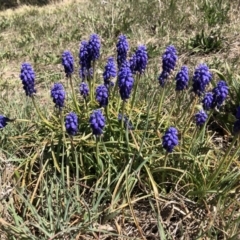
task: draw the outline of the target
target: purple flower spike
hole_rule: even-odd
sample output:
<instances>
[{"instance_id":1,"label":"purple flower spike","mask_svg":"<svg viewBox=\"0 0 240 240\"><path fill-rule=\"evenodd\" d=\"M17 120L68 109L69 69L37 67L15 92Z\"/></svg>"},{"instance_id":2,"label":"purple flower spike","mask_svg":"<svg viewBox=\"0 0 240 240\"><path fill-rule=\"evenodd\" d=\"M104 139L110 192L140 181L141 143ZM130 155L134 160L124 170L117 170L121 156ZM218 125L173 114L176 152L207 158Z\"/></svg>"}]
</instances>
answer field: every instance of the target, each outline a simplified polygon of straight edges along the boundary
<instances>
[{"instance_id":1,"label":"purple flower spike","mask_svg":"<svg viewBox=\"0 0 240 240\"><path fill-rule=\"evenodd\" d=\"M115 64L114 59L115 58L112 57L108 58L107 65L106 63L104 74L103 72L103 77L105 86L113 85L113 83L109 80L112 78L116 77L117 73L116 67Z\"/></svg>"},{"instance_id":2,"label":"purple flower spike","mask_svg":"<svg viewBox=\"0 0 240 240\"><path fill-rule=\"evenodd\" d=\"M66 74L66 76L67 78L71 76L74 70L74 59L70 51L64 51L62 55L62 65L64 66L64 70Z\"/></svg>"},{"instance_id":3,"label":"purple flower spike","mask_svg":"<svg viewBox=\"0 0 240 240\"><path fill-rule=\"evenodd\" d=\"M177 52L174 46L173 45L169 45L166 49L166 50L162 57L162 67L163 71L169 73L169 75L171 71L174 70L175 66L176 66L177 58Z\"/></svg>"},{"instance_id":4,"label":"purple flower spike","mask_svg":"<svg viewBox=\"0 0 240 240\"><path fill-rule=\"evenodd\" d=\"M72 112L68 114L65 119L65 125L67 133L71 136L76 135L76 134L78 130L78 119L77 115L73 112Z\"/></svg>"},{"instance_id":5,"label":"purple flower spike","mask_svg":"<svg viewBox=\"0 0 240 240\"><path fill-rule=\"evenodd\" d=\"M176 128L172 127L170 127L165 133L163 137L162 138L162 143L164 150L165 148L167 152L170 153L172 152L174 147L178 145L178 132Z\"/></svg>"},{"instance_id":6,"label":"purple flower spike","mask_svg":"<svg viewBox=\"0 0 240 240\"><path fill-rule=\"evenodd\" d=\"M207 111L212 108L213 108L213 94L211 92L207 92L209 93L206 93L202 101L203 107L203 109Z\"/></svg>"},{"instance_id":7,"label":"purple flower spike","mask_svg":"<svg viewBox=\"0 0 240 240\"><path fill-rule=\"evenodd\" d=\"M35 85L35 74L33 70L31 65L28 63L23 63L21 67L20 79L22 80L23 88L25 90L26 96L32 97L35 92L36 94Z\"/></svg>"},{"instance_id":8,"label":"purple flower spike","mask_svg":"<svg viewBox=\"0 0 240 240\"><path fill-rule=\"evenodd\" d=\"M0 129L4 128L6 126L10 120L10 119L2 115L0 115Z\"/></svg>"},{"instance_id":9,"label":"purple flower spike","mask_svg":"<svg viewBox=\"0 0 240 240\"><path fill-rule=\"evenodd\" d=\"M196 95L201 96L205 91L206 86L209 84L212 79L212 75L209 70L208 66L205 64L200 64L196 69L194 73L193 80L193 90Z\"/></svg>"},{"instance_id":10,"label":"purple flower spike","mask_svg":"<svg viewBox=\"0 0 240 240\"><path fill-rule=\"evenodd\" d=\"M90 39L88 43L88 55L91 61L93 61L97 60L100 56L100 51L101 43L98 35L94 33L90 37Z\"/></svg>"},{"instance_id":11,"label":"purple flower spike","mask_svg":"<svg viewBox=\"0 0 240 240\"><path fill-rule=\"evenodd\" d=\"M140 45L136 51L133 57L132 61L134 62L133 67L130 59L130 67L133 72L133 73L138 72L141 74L145 71L148 62L148 58L146 46L142 45Z\"/></svg>"},{"instance_id":12,"label":"purple flower spike","mask_svg":"<svg viewBox=\"0 0 240 240\"><path fill-rule=\"evenodd\" d=\"M65 91L63 85L60 83L55 83L51 90L51 96L53 99L54 104L55 102L55 107L60 109L60 110L62 109L64 105L65 95Z\"/></svg>"},{"instance_id":13,"label":"purple flower spike","mask_svg":"<svg viewBox=\"0 0 240 240\"><path fill-rule=\"evenodd\" d=\"M101 85L97 87L96 90L96 99L100 106L101 107L106 107L108 104L108 89L105 87L107 86Z\"/></svg>"},{"instance_id":14,"label":"purple flower spike","mask_svg":"<svg viewBox=\"0 0 240 240\"><path fill-rule=\"evenodd\" d=\"M80 94L84 97L82 98L86 98L89 94L89 88L87 83L83 82L80 84Z\"/></svg>"},{"instance_id":15,"label":"purple flower spike","mask_svg":"<svg viewBox=\"0 0 240 240\"><path fill-rule=\"evenodd\" d=\"M122 66L119 72L118 77L118 82L120 95L123 101L128 100L126 99L130 98L130 94L132 90L134 82L134 80L132 76L132 72L131 71L128 63L126 61Z\"/></svg>"},{"instance_id":16,"label":"purple flower spike","mask_svg":"<svg viewBox=\"0 0 240 240\"><path fill-rule=\"evenodd\" d=\"M200 111L196 114L195 115L195 121L197 126L201 126L204 125L204 124L206 121L208 117L206 113L204 113L206 112L202 110Z\"/></svg>"},{"instance_id":17,"label":"purple flower spike","mask_svg":"<svg viewBox=\"0 0 240 240\"><path fill-rule=\"evenodd\" d=\"M137 61L136 54L133 54L129 60L130 70L131 68L132 74L134 74L136 73L136 67Z\"/></svg>"},{"instance_id":18,"label":"purple flower spike","mask_svg":"<svg viewBox=\"0 0 240 240\"><path fill-rule=\"evenodd\" d=\"M159 81L160 86L163 87L165 86L165 83L169 75L169 73L164 71L160 74L160 75L158 79Z\"/></svg>"},{"instance_id":19,"label":"purple flower spike","mask_svg":"<svg viewBox=\"0 0 240 240\"><path fill-rule=\"evenodd\" d=\"M90 77L92 72L91 65L91 60L89 56L88 49L88 42L86 41L82 41L80 46L79 55L79 62L80 66L79 75L83 80L90 75Z\"/></svg>"},{"instance_id":20,"label":"purple flower spike","mask_svg":"<svg viewBox=\"0 0 240 240\"><path fill-rule=\"evenodd\" d=\"M187 88L189 79L188 70L187 66L183 66L179 72L177 73L176 78L176 91L181 91Z\"/></svg>"},{"instance_id":21,"label":"purple flower spike","mask_svg":"<svg viewBox=\"0 0 240 240\"><path fill-rule=\"evenodd\" d=\"M214 106L220 107L223 103L224 101L227 97L229 88L228 87L225 81L221 80L222 81L219 81L217 85L213 90L212 93L213 91L213 102Z\"/></svg>"},{"instance_id":22,"label":"purple flower spike","mask_svg":"<svg viewBox=\"0 0 240 240\"><path fill-rule=\"evenodd\" d=\"M99 136L100 135L103 133L103 129L105 125L105 118L102 113L100 109L96 110L94 110L90 117L89 122L93 132L93 135Z\"/></svg>"},{"instance_id":23,"label":"purple flower spike","mask_svg":"<svg viewBox=\"0 0 240 240\"><path fill-rule=\"evenodd\" d=\"M126 61L127 57L127 53L129 49L129 47L127 39L125 35L120 35L118 39L118 41L116 45L117 51L117 60L118 68L120 69L122 65L122 63L124 63Z\"/></svg>"},{"instance_id":24,"label":"purple flower spike","mask_svg":"<svg viewBox=\"0 0 240 240\"><path fill-rule=\"evenodd\" d=\"M165 83L172 70L174 70L174 69L176 65L177 57L177 53L175 48L173 45L169 45L166 49L166 50L162 57L162 71L159 76L158 78L160 86L163 87L165 86Z\"/></svg>"}]
</instances>

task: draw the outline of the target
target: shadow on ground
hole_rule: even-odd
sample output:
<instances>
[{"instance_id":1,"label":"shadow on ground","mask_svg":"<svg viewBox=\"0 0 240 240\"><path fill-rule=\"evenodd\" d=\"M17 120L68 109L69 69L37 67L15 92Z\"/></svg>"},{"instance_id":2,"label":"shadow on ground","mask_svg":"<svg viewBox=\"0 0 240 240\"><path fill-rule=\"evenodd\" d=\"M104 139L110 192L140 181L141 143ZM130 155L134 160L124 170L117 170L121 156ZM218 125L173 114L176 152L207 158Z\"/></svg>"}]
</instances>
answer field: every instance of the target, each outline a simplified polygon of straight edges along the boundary
<instances>
[{"instance_id":1,"label":"shadow on ground","mask_svg":"<svg viewBox=\"0 0 240 240\"><path fill-rule=\"evenodd\" d=\"M52 0L0 0L0 11L3 10L5 10L11 8L15 8L23 4L30 5L35 5L42 6L50 3L53 2ZM59 2L62 0L55 0L53 1L55 2Z\"/></svg>"}]
</instances>

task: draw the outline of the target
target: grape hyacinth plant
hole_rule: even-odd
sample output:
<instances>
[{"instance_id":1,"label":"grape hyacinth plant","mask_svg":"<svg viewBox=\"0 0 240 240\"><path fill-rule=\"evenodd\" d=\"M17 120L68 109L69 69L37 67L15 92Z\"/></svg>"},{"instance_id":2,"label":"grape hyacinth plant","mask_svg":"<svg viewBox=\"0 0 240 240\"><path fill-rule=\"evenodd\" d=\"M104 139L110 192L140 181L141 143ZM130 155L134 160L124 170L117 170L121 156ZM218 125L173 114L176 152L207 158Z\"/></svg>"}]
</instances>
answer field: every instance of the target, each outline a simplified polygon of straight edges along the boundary
<instances>
[{"instance_id":1,"label":"grape hyacinth plant","mask_svg":"<svg viewBox=\"0 0 240 240\"><path fill-rule=\"evenodd\" d=\"M32 97L35 92L36 94L35 85L35 73L31 65L32 64L27 63L23 63L21 67L20 79L22 80L23 88L25 90L26 96Z\"/></svg>"},{"instance_id":2,"label":"grape hyacinth plant","mask_svg":"<svg viewBox=\"0 0 240 240\"><path fill-rule=\"evenodd\" d=\"M60 83L55 83L51 90L51 96L53 99L54 104L55 102L55 107L59 109L60 110L64 107L65 93L65 91L63 85Z\"/></svg>"},{"instance_id":3,"label":"grape hyacinth plant","mask_svg":"<svg viewBox=\"0 0 240 240\"><path fill-rule=\"evenodd\" d=\"M221 80L209 92L213 76L206 64L198 64L190 80L190 66L180 65L175 71L178 57L174 45L167 46L162 57L162 68L159 78L155 74L155 67L151 71L149 63L154 63L156 59L148 59L147 45L139 45L132 55L128 56L129 47L126 36L120 35L114 52L110 52L111 48L102 51L105 55L100 58L101 43L98 34L92 34L88 41L81 41L79 52L79 74L74 72L74 59L69 51L64 51L62 57L62 72L72 86L64 89L65 83L55 82L50 88L50 108L46 109L49 98L43 101L44 93L39 93L42 105L34 103L41 118L33 111L29 110L35 99L35 74L30 64L23 62L20 75L27 97L21 108L17 109L14 104L5 107L3 112L21 115L13 129L9 126L1 132L0 143L10 149L9 153L2 148L6 154L27 159L20 159L19 174L24 173L18 180L23 182L18 186L25 187L30 193L30 203L38 206L33 210L41 214L35 219L41 219L44 208L39 208L39 196L45 200L44 191L50 196L45 203L55 204L48 212L55 209L56 197L61 198L64 206L73 201L74 209L59 215L74 222L70 230L61 232L78 235L73 229L80 229L81 233L90 235L94 232L99 233L99 229L93 230L88 221L82 222L69 217L77 209L82 217L92 212L94 222L98 218L99 203L109 202L110 209L106 214L118 214L119 209L129 208L128 204L134 201L147 203L153 200L156 216L160 216L165 202L155 201L163 195L171 200L173 191L181 190L179 196L190 197L191 201L197 200L199 204L210 199L210 194L214 192L214 203L231 190L228 186L237 186L240 174L236 171L240 131L240 106L237 109L235 122L224 116L226 108L219 114L210 117L227 99L230 88L225 81ZM215 140L213 136L222 137L226 129L228 137L231 141L229 126L233 128L234 140L231 144L232 151L228 150L228 144L224 145L224 151L214 151ZM46 214L46 224L42 232L48 234L47 238L56 235L54 221ZM223 172L220 168L227 169L230 161L234 161L234 167L230 166L231 176L222 181L220 177ZM0 114L0 130L12 120ZM207 127L207 121L217 121L217 126L224 126L224 131L212 124ZM87 203L89 209L85 208L84 198L89 195L90 199ZM218 230L215 226L216 220L213 224L215 231L208 231L210 237ZM55 191L55 185L62 184L63 188ZM221 208L216 208L217 216L221 216ZM217 70L211 69L216 75L222 76ZM142 178L144 186L137 185ZM20 223L26 222L22 214ZM117 77L113 90L111 86ZM52 176L47 173L54 173L54 182ZM41 115L41 108L46 116ZM38 227L44 225L45 219ZM191 87L189 80L194 81ZM54 79L62 79L56 75ZM53 230L50 234L48 226ZM132 224L135 219L131 217ZM108 39L104 44L109 44ZM51 201L52 194L55 198ZM28 233L25 228L23 233ZM167 232L166 236L172 236ZM229 184L224 184L229 180Z\"/></svg>"},{"instance_id":4,"label":"grape hyacinth plant","mask_svg":"<svg viewBox=\"0 0 240 240\"><path fill-rule=\"evenodd\" d=\"M77 135L76 134L78 130L78 119L77 115L73 112L72 112L68 114L65 119L65 126L67 133L71 136Z\"/></svg>"}]
</instances>

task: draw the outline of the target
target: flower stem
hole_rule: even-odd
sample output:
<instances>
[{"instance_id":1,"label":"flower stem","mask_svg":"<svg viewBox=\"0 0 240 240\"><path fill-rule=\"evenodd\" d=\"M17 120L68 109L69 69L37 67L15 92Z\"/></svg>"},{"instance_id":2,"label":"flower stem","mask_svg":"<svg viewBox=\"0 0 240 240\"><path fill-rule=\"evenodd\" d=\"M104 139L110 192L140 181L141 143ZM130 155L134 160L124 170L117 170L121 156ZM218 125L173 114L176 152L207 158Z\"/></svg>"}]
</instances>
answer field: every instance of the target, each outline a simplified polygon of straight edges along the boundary
<instances>
[{"instance_id":1,"label":"flower stem","mask_svg":"<svg viewBox=\"0 0 240 240\"><path fill-rule=\"evenodd\" d=\"M109 105L108 105L104 108L107 119L107 122L109 122Z\"/></svg>"},{"instance_id":2,"label":"flower stem","mask_svg":"<svg viewBox=\"0 0 240 240\"><path fill-rule=\"evenodd\" d=\"M99 168L100 166L101 172L102 174L104 171L103 164L101 160L100 161L99 152L99 144L100 140L99 142L100 137L96 136L96 156L98 164Z\"/></svg>"},{"instance_id":3,"label":"flower stem","mask_svg":"<svg viewBox=\"0 0 240 240\"><path fill-rule=\"evenodd\" d=\"M164 86L162 93L161 97L160 95L160 100L159 101L157 113L156 120L156 126L155 124L156 129L156 131L158 127L160 114L161 110L164 97L165 93L165 88Z\"/></svg>"},{"instance_id":4,"label":"flower stem","mask_svg":"<svg viewBox=\"0 0 240 240\"><path fill-rule=\"evenodd\" d=\"M120 140L123 140L124 136L124 115L125 105L125 101L122 101L122 110L121 115L122 113L121 124L121 129Z\"/></svg>"},{"instance_id":5,"label":"flower stem","mask_svg":"<svg viewBox=\"0 0 240 240\"><path fill-rule=\"evenodd\" d=\"M92 102L94 98L94 85L96 81L96 61L93 61L93 78L91 82L91 79L89 83L90 91L90 101Z\"/></svg>"},{"instance_id":6,"label":"flower stem","mask_svg":"<svg viewBox=\"0 0 240 240\"><path fill-rule=\"evenodd\" d=\"M169 114L168 123L168 125L171 125L170 122L172 114L176 104L177 100L178 100L179 92L176 92L176 96L173 104L171 110Z\"/></svg>"},{"instance_id":7,"label":"flower stem","mask_svg":"<svg viewBox=\"0 0 240 240\"><path fill-rule=\"evenodd\" d=\"M67 157L66 166L66 170L67 180L67 184L69 190L70 187L70 168L69 157ZM70 137L70 141L72 142L72 136L68 136Z\"/></svg>"},{"instance_id":8,"label":"flower stem","mask_svg":"<svg viewBox=\"0 0 240 240\"><path fill-rule=\"evenodd\" d=\"M76 167L75 166L76 170L76 182L78 182L74 185L76 185L76 191L78 199L79 197L79 189L78 185L79 175L79 169L78 158L76 157L76 153L73 142L73 139L72 138L70 139L71 143L71 149L72 157L75 161Z\"/></svg>"},{"instance_id":9,"label":"flower stem","mask_svg":"<svg viewBox=\"0 0 240 240\"><path fill-rule=\"evenodd\" d=\"M123 133L124 125L124 115L125 105L125 101L122 101L122 113L121 126L122 131Z\"/></svg>"},{"instance_id":10,"label":"flower stem","mask_svg":"<svg viewBox=\"0 0 240 240\"><path fill-rule=\"evenodd\" d=\"M134 83L133 97L131 103L131 113L135 102L136 94L137 90L141 75L139 74L137 74L135 84Z\"/></svg>"},{"instance_id":11,"label":"flower stem","mask_svg":"<svg viewBox=\"0 0 240 240\"><path fill-rule=\"evenodd\" d=\"M185 134L185 132L187 132L190 126L190 124L192 120L192 116L194 112L195 106L197 102L198 97L195 97L193 104L193 107L189 117L188 118L187 124L186 124L182 134L183 137ZM190 104L186 109L187 110L191 104L191 101ZM179 124L181 119L180 117Z\"/></svg>"},{"instance_id":12,"label":"flower stem","mask_svg":"<svg viewBox=\"0 0 240 240\"><path fill-rule=\"evenodd\" d=\"M77 102L76 96L73 85L72 81L72 77L70 75L70 82L72 93L74 104L76 109L79 114L80 114L80 110L78 105Z\"/></svg>"},{"instance_id":13,"label":"flower stem","mask_svg":"<svg viewBox=\"0 0 240 240\"><path fill-rule=\"evenodd\" d=\"M178 123L180 123L185 115L188 111L188 109L189 109L191 105L194 100L194 98L191 98L187 106L184 110L184 111L180 118L178 119Z\"/></svg>"},{"instance_id":14,"label":"flower stem","mask_svg":"<svg viewBox=\"0 0 240 240\"><path fill-rule=\"evenodd\" d=\"M118 86L118 76L117 79L115 83L114 88L112 95L112 98L114 98L116 94Z\"/></svg>"},{"instance_id":15,"label":"flower stem","mask_svg":"<svg viewBox=\"0 0 240 240\"><path fill-rule=\"evenodd\" d=\"M162 175L162 184L165 180L166 172L166 169L165 169L167 165L168 157L168 152L166 152L164 160L164 171Z\"/></svg>"},{"instance_id":16,"label":"flower stem","mask_svg":"<svg viewBox=\"0 0 240 240\"><path fill-rule=\"evenodd\" d=\"M66 141L65 138L65 132L66 132L64 124L64 118L62 110L60 110L60 115L61 125L63 137L64 145Z\"/></svg>"},{"instance_id":17,"label":"flower stem","mask_svg":"<svg viewBox=\"0 0 240 240\"><path fill-rule=\"evenodd\" d=\"M48 119L44 118L42 114L35 101L34 96L31 97L31 98L34 106L38 114L41 119L46 125L52 129L54 129L54 126L48 121L46 120Z\"/></svg>"}]
</instances>

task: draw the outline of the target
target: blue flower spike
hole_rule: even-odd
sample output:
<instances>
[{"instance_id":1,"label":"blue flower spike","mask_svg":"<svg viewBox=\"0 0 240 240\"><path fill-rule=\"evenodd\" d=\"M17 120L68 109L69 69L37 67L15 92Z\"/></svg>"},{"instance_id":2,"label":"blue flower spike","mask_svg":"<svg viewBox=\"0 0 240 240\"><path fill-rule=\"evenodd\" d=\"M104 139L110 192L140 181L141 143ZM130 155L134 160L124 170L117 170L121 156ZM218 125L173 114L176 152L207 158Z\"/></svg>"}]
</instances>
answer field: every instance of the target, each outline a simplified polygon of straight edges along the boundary
<instances>
[{"instance_id":1,"label":"blue flower spike","mask_svg":"<svg viewBox=\"0 0 240 240\"><path fill-rule=\"evenodd\" d=\"M135 54L133 54L130 60L130 68L133 74L135 74L137 71L140 74L144 73L145 70L147 66L148 60L147 50L145 45L140 45L136 51Z\"/></svg>"},{"instance_id":2,"label":"blue flower spike","mask_svg":"<svg viewBox=\"0 0 240 240\"><path fill-rule=\"evenodd\" d=\"M206 87L210 82L212 79L212 75L210 71L209 70L208 66L205 64L200 64L195 70L193 77L193 91L196 95L201 96L205 91Z\"/></svg>"},{"instance_id":3,"label":"blue flower spike","mask_svg":"<svg viewBox=\"0 0 240 240\"><path fill-rule=\"evenodd\" d=\"M58 110L61 110L64 106L65 95L65 91L63 85L60 83L55 83L51 90L51 96L53 99L54 104L55 102L55 107L60 109Z\"/></svg>"},{"instance_id":4,"label":"blue flower spike","mask_svg":"<svg viewBox=\"0 0 240 240\"><path fill-rule=\"evenodd\" d=\"M35 73L31 65L32 64L27 63L23 63L21 67L20 79L22 80L23 88L25 90L26 96L32 97L36 91L34 87L35 87Z\"/></svg>"},{"instance_id":5,"label":"blue flower spike","mask_svg":"<svg viewBox=\"0 0 240 240\"><path fill-rule=\"evenodd\" d=\"M7 127L8 122L13 121L8 118L2 115L0 115L0 129L3 129L6 125Z\"/></svg>"},{"instance_id":6,"label":"blue flower spike","mask_svg":"<svg viewBox=\"0 0 240 240\"><path fill-rule=\"evenodd\" d=\"M212 92L207 92L209 93L206 93L202 101L203 108L206 112L207 111L213 108L213 96Z\"/></svg>"},{"instance_id":7,"label":"blue flower spike","mask_svg":"<svg viewBox=\"0 0 240 240\"><path fill-rule=\"evenodd\" d=\"M97 60L100 56L100 50L101 44L100 39L98 35L94 33L94 34L91 35L88 43L88 56L91 61L93 61Z\"/></svg>"},{"instance_id":8,"label":"blue flower spike","mask_svg":"<svg viewBox=\"0 0 240 240\"><path fill-rule=\"evenodd\" d=\"M125 101L130 98L130 95L134 84L134 80L132 74L132 72L129 66L129 63L127 62L125 62L122 66L118 74L118 83L120 95L123 101Z\"/></svg>"},{"instance_id":9,"label":"blue flower spike","mask_svg":"<svg viewBox=\"0 0 240 240\"><path fill-rule=\"evenodd\" d=\"M116 65L115 64L114 59L113 57L109 57L107 63L105 67L105 70L103 74L104 84L106 87L113 86L113 82L112 84L111 79L116 77L117 75Z\"/></svg>"},{"instance_id":10,"label":"blue flower spike","mask_svg":"<svg viewBox=\"0 0 240 240\"><path fill-rule=\"evenodd\" d=\"M80 67L79 74L80 78L84 81L87 77L92 75L91 62L91 60L88 51L88 42L86 41L82 41L80 45L79 54L79 61Z\"/></svg>"},{"instance_id":11,"label":"blue flower spike","mask_svg":"<svg viewBox=\"0 0 240 240\"><path fill-rule=\"evenodd\" d=\"M79 88L81 96L83 96L84 100L89 94L89 88L87 83L83 82L79 85L81 86Z\"/></svg>"},{"instance_id":12,"label":"blue flower spike","mask_svg":"<svg viewBox=\"0 0 240 240\"><path fill-rule=\"evenodd\" d=\"M106 120L105 122L105 117L103 115L101 110L99 108L98 110L94 110L90 117L89 121L90 125L90 126L92 129L93 135L98 136L100 136L103 132L103 130L105 126Z\"/></svg>"},{"instance_id":13,"label":"blue flower spike","mask_svg":"<svg viewBox=\"0 0 240 240\"><path fill-rule=\"evenodd\" d=\"M196 125L201 127L202 126L204 125L208 117L208 116L204 110L200 110L196 115L195 113L195 119Z\"/></svg>"},{"instance_id":14,"label":"blue flower spike","mask_svg":"<svg viewBox=\"0 0 240 240\"><path fill-rule=\"evenodd\" d=\"M162 71L158 79L161 87L164 87L166 81L171 72L175 68L178 57L177 56L177 52L174 46L173 45L169 45L166 49L162 57Z\"/></svg>"},{"instance_id":15,"label":"blue flower spike","mask_svg":"<svg viewBox=\"0 0 240 240\"><path fill-rule=\"evenodd\" d=\"M74 70L74 59L70 51L64 51L62 55L62 65L64 66L64 70L67 78L71 77L72 74Z\"/></svg>"},{"instance_id":16,"label":"blue flower spike","mask_svg":"<svg viewBox=\"0 0 240 240\"><path fill-rule=\"evenodd\" d=\"M116 45L117 51L117 59L118 69L120 69L121 68L123 63L127 60L127 53L129 49L129 45L127 39L125 35L120 35L118 39L118 41Z\"/></svg>"},{"instance_id":17,"label":"blue flower spike","mask_svg":"<svg viewBox=\"0 0 240 240\"><path fill-rule=\"evenodd\" d=\"M162 138L162 143L164 150L165 148L167 152L170 153L173 151L174 147L178 145L178 132L176 128L172 127L171 127L168 129L167 130Z\"/></svg>"},{"instance_id":18,"label":"blue flower spike","mask_svg":"<svg viewBox=\"0 0 240 240\"><path fill-rule=\"evenodd\" d=\"M213 91L213 105L218 107L219 108L223 103L227 97L228 96L228 92L229 88L226 83L225 81L221 80L217 83L217 86L213 89L212 93Z\"/></svg>"},{"instance_id":19,"label":"blue flower spike","mask_svg":"<svg viewBox=\"0 0 240 240\"><path fill-rule=\"evenodd\" d=\"M187 66L183 66L179 72L177 74L175 80L176 78L176 91L181 91L187 88L188 87L189 77L188 70Z\"/></svg>"},{"instance_id":20,"label":"blue flower spike","mask_svg":"<svg viewBox=\"0 0 240 240\"><path fill-rule=\"evenodd\" d=\"M106 107L108 104L108 90L106 86L105 85L101 85L97 87L96 90L96 99L100 106L101 107Z\"/></svg>"},{"instance_id":21,"label":"blue flower spike","mask_svg":"<svg viewBox=\"0 0 240 240\"><path fill-rule=\"evenodd\" d=\"M65 119L65 125L67 133L71 136L77 135L76 134L78 130L78 119L77 115L73 112L72 112L68 114Z\"/></svg>"}]
</instances>

